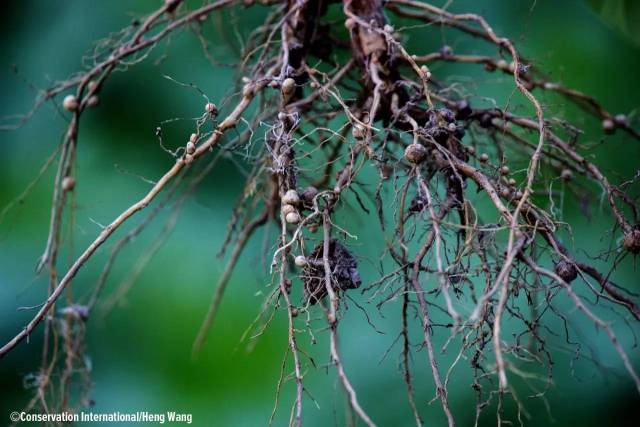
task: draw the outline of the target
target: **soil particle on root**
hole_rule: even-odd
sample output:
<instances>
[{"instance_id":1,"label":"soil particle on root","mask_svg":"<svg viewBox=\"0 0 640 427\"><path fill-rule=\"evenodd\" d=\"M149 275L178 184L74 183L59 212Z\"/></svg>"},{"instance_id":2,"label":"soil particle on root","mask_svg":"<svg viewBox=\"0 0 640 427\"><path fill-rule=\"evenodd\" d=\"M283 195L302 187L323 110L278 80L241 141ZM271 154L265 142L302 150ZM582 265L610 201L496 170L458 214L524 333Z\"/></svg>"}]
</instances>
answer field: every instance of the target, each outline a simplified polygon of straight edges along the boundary
<instances>
[{"instance_id":1,"label":"soil particle on root","mask_svg":"<svg viewBox=\"0 0 640 427\"><path fill-rule=\"evenodd\" d=\"M361 278L357 268L357 261L350 251L335 239L331 239L329 243L329 263L332 275L332 286L336 292L358 288L361 283ZM325 272L323 258L323 252L324 242L320 242L307 257L308 263L302 272L301 276L304 286L305 299L312 304L316 304L320 300L327 295L327 291L325 281Z\"/></svg>"},{"instance_id":2,"label":"soil particle on root","mask_svg":"<svg viewBox=\"0 0 640 427\"><path fill-rule=\"evenodd\" d=\"M420 195L416 195L411 202L409 206L408 211L412 213L417 213L421 212L425 209L427 205L427 201L424 197Z\"/></svg>"}]
</instances>

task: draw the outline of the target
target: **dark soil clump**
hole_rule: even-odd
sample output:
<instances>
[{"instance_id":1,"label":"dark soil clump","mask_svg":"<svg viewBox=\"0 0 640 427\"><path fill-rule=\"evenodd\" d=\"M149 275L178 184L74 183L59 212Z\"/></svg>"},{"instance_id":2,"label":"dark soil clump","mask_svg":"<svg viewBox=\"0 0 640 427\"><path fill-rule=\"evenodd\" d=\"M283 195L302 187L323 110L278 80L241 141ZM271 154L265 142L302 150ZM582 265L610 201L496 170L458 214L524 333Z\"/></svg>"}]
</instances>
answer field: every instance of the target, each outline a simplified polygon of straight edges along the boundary
<instances>
[{"instance_id":1,"label":"dark soil clump","mask_svg":"<svg viewBox=\"0 0 640 427\"><path fill-rule=\"evenodd\" d=\"M329 243L329 263L332 275L332 284L333 288L336 292L358 288L361 283L361 278L357 268L357 262L355 258L348 249L336 240L332 238ZM325 272L323 260L323 242L320 242L313 250L307 258L308 262L301 275L304 286L305 300L308 300L311 304L315 304L327 295L327 291L325 281Z\"/></svg>"}]
</instances>

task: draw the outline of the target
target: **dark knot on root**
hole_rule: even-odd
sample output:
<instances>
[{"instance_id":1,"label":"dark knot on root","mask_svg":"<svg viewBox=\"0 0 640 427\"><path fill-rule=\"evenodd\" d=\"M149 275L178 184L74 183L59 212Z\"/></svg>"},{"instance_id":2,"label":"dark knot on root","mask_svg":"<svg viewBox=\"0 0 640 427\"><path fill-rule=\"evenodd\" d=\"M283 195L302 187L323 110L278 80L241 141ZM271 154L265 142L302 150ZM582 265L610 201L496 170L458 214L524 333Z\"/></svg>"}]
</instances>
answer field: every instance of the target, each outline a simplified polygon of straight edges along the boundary
<instances>
[{"instance_id":1,"label":"dark knot on root","mask_svg":"<svg viewBox=\"0 0 640 427\"><path fill-rule=\"evenodd\" d=\"M574 264L561 259L559 262L555 264L555 268L554 269L557 275L565 281L565 282L569 283L577 278L578 272Z\"/></svg>"},{"instance_id":2,"label":"dark knot on root","mask_svg":"<svg viewBox=\"0 0 640 427\"><path fill-rule=\"evenodd\" d=\"M637 227L635 228L625 234L623 241L623 247L628 251L635 255L640 254L640 228Z\"/></svg>"}]
</instances>

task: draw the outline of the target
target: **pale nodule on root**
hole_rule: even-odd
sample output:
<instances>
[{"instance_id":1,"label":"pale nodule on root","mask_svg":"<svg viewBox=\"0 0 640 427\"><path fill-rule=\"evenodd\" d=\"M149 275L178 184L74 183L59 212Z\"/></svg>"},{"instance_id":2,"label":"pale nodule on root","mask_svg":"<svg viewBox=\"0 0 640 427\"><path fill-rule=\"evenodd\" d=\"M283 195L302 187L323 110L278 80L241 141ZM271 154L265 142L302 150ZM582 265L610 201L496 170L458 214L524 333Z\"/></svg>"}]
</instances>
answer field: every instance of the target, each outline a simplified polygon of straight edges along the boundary
<instances>
[{"instance_id":1,"label":"pale nodule on root","mask_svg":"<svg viewBox=\"0 0 640 427\"><path fill-rule=\"evenodd\" d=\"M577 125L541 103L539 93L550 92L585 109L585 119L596 122L604 135L619 133L640 140L631 115L611 113L593 97L548 79L519 54L513 42L495 32L480 14L456 14L420 0L343 0L339 23L327 17L330 0L244 1L218 0L190 10L181 0L170 0L123 33L128 36L90 68L49 89L36 101L33 112L53 97L70 118L64 141L48 165L57 160L48 236L37 270L50 273L48 296L28 324L0 349L0 358L29 337L41 323L45 334L41 381L27 411L42 405L41 397L60 380L59 410L72 408L72 372L86 368L73 365L85 333L58 334L58 315L67 329L84 323L102 301L102 290L119 252L169 204L174 211L165 231L171 231L179 209L221 158L258 134L265 136L241 154L248 166L244 191L233 210L221 256L231 247L225 270L218 279L206 314L192 346L195 357L211 332L229 280L249 241L260 228L275 225L280 232L268 243L270 286L264 307L287 315L287 355L275 397L290 377L296 385L290 425L302 425L306 411L305 377L314 373L314 365L301 337L318 333L329 334L327 352L350 409L365 425L376 425L358 394L358 382L352 378L338 341L346 312L360 293L368 296L366 310L380 310L385 304L403 304L398 326L402 374L410 410L418 426L427 423L424 404L415 396L416 383L427 380L415 376L409 362L425 364L432 378L428 382L450 427L457 423L447 385L457 364L468 363L474 373L465 378L477 394L476 421L493 400L513 399L519 410L526 408L511 378L527 376L526 359L548 369L545 388L552 386L551 360L543 324L552 315L566 323L567 317L552 306L552 298L564 298L587 320L605 333L640 394L640 380L609 312L623 316L636 332L640 318L637 297L612 275L622 263L633 262L640 251L637 178L605 175L587 148L564 136ZM85 107L100 109L105 82L129 60L141 60L177 30L207 26L207 17L225 8L253 7L264 2L265 21L245 39L240 70L243 75L232 97L199 103L193 129L171 151L162 144L162 127L155 132L163 148L175 161L145 195L106 225L67 270L58 275L63 218L74 209L68 198L83 188L74 173L79 126ZM617 259L603 272L591 262L600 253L585 255L571 247L570 228L556 208L547 207L561 185L564 197L579 197L594 187L603 193L603 208L615 223ZM443 62L463 64L506 76L502 84L518 92L525 107L482 103L475 84L462 91L432 65ZM112 245L112 251L87 305L69 304L59 313L54 309L77 273L125 222L142 211L147 213L139 225ZM495 50L494 55L478 55L445 45L435 52L408 52L402 41L407 19L439 41L439 28L476 39ZM343 217L364 214L367 230L380 232L380 277L364 277L360 250ZM531 343L527 348L503 330L507 317ZM51 351L58 343L68 362L60 367ZM309 319L320 314L324 326L309 330ZM417 326L421 332L419 341L413 340L408 328ZM454 362L447 366L440 350L454 355ZM127 291L127 286L112 298L109 307ZM531 357L532 347L545 357ZM209 43L198 29L200 43ZM277 398L270 424L279 408ZM292 374L284 372L290 359ZM403 27L392 21L402 17Z\"/></svg>"}]
</instances>

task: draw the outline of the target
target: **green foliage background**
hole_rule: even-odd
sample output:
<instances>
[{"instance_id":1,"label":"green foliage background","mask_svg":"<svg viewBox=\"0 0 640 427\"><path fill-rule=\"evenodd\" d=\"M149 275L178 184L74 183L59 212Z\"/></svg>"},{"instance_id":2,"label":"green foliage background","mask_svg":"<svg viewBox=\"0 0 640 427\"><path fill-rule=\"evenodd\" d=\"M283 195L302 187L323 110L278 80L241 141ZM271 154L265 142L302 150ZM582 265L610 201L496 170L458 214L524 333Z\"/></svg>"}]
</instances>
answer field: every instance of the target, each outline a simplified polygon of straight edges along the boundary
<instances>
[{"instance_id":1,"label":"green foliage background","mask_svg":"<svg viewBox=\"0 0 640 427\"><path fill-rule=\"evenodd\" d=\"M93 367L95 412L173 410L194 413L194 425L266 425L272 407L286 342L286 322L281 313L258 339L241 342L241 337L260 310L268 281L265 269L270 257L263 253L264 233L256 235L235 273L206 347L195 361L190 358L191 345L225 261L214 257L223 239L232 205L242 188L243 177L231 160L225 160L210 176L186 206L171 237L138 278L125 300L106 316L98 314L89 321L88 351ZM182 32L156 49L148 60L123 73L113 74L101 96L101 106L85 114L80 131L77 201L72 252L62 253L63 266L100 231L96 223L106 224L147 190L149 185L126 170L154 180L173 162L157 145L154 129L163 119L198 117L204 103L197 93L166 80L163 75L198 85L215 102L233 92L234 67L210 68L194 36ZM638 106L640 54L633 42L611 29L581 0L481 1L454 1L451 10L482 12L497 32L513 39L524 54L556 79L598 97L612 112L629 112ZM68 0L64 2L33 1L7 2L0 20L0 115L27 112L35 96L25 79L40 89L79 70L91 43L128 24L132 17L157 8L159 1L108 1ZM603 335L565 305L575 323L576 340L591 344L582 349L583 360L572 361L573 354L561 350L563 330L559 322L550 318L548 328L559 335L554 371L555 385L547 394L552 413L548 415L541 401L521 396L530 412L529 425L585 426L634 425L639 416L638 396ZM25 202L10 212L0 227L0 338L4 343L30 319L32 311L16 311L17 307L36 305L44 299L47 278L34 276L33 269L46 241L53 170L48 170ZM370 304L366 306L382 335L372 330L361 312L353 307L341 325L343 357L364 407L381 426L413 425L399 368L397 346L384 361L380 360L397 333L397 307L383 310L383 319ZM17 197L59 143L65 128L65 116L49 103L19 131L0 134L0 207ZM305 399L306 425L345 425L345 404L333 371L323 368L328 361L326 336L320 332L316 346L303 339L301 344L313 354L319 367L308 372L304 382L320 407ZM563 111L587 131L582 141L598 146L594 152L603 171L630 177L639 166L640 144L616 135L603 145L597 122L586 120L560 98L543 98L553 111ZM22 381L39 366L41 330L0 362L0 424L32 396ZM213 53L223 64L236 62L239 43L235 31L244 35L261 23L264 8L224 13L207 24ZM599 193L595 188L587 217L571 198L565 202L565 220L574 224L575 249L607 245L612 237L592 232L612 226L609 218L601 214ZM411 53L426 53L445 42L463 53L493 52L481 42L448 32L416 27L405 40ZM513 90L508 80L469 65L434 66L434 72L478 81L478 94L504 103ZM108 283L106 296L123 281L163 228L166 212L122 253ZM358 235L364 282L376 279L374 248L382 239L373 232L375 217L355 216L344 223ZM430 426L445 425L438 402L427 406L434 393L423 351L414 354L418 401ZM464 366L453 376L450 401L461 426L473 423L475 401ZM109 251L102 249L73 281L75 295L89 295ZM177 147L192 130L189 119L165 124L164 140ZM294 389L290 383L283 388L276 425L286 425ZM616 278L638 289L637 271L627 264ZM482 418L483 425L494 425L494 409L488 410ZM629 328L621 327L621 337L628 344L633 342ZM442 366L454 356L451 350L440 358ZM638 367L638 349L627 346ZM167 52L168 57L157 65L153 62ZM599 367L587 360L592 356L600 362ZM9 65L17 64L19 76Z\"/></svg>"}]
</instances>

